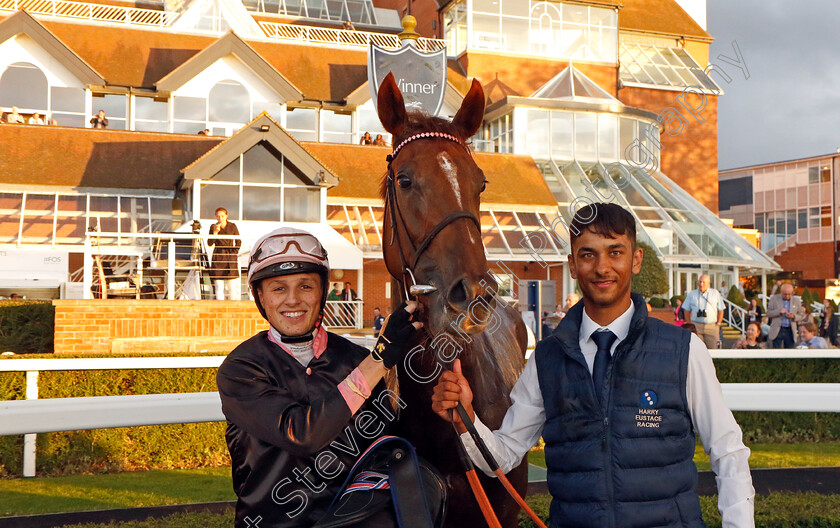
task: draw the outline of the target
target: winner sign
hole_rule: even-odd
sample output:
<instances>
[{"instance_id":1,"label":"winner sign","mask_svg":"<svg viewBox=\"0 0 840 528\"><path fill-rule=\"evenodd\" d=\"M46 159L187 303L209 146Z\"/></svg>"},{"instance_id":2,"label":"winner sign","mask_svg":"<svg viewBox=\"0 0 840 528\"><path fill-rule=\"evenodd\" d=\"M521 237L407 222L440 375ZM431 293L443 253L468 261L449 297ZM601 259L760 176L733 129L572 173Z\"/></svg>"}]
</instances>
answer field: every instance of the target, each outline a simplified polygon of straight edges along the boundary
<instances>
[{"instance_id":1,"label":"winner sign","mask_svg":"<svg viewBox=\"0 0 840 528\"><path fill-rule=\"evenodd\" d=\"M368 56L368 81L374 105L376 107L378 88L389 72L393 73L398 86L403 96L407 110L421 110L431 115L438 115L442 107L446 82L446 48L430 53L422 53L410 43L395 51L385 49L371 44Z\"/></svg>"}]
</instances>

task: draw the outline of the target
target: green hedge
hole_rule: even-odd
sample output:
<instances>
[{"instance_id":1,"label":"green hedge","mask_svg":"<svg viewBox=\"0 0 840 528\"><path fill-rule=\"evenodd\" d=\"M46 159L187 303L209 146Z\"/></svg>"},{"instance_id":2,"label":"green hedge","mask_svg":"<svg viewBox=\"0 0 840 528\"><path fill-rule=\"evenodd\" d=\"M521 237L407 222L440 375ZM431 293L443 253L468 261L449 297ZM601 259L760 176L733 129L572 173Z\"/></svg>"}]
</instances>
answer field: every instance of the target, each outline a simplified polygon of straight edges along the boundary
<instances>
[{"instance_id":1,"label":"green hedge","mask_svg":"<svg viewBox=\"0 0 840 528\"><path fill-rule=\"evenodd\" d=\"M715 361L718 378L722 383L840 383L840 370L837 359L802 358L804 359L720 359ZM806 441L836 440L840 439L840 413L746 412L738 411L734 414L743 431L746 443L782 443Z\"/></svg>"},{"instance_id":2,"label":"green hedge","mask_svg":"<svg viewBox=\"0 0 840 528\"><path fill-rule=\"evenodd\" d=\"M54 328L55 310L50 301L1 301L0 306L0 352L10 351L20 354L43 353L52 353L54 349Z\"/></svg>"},{"instance_id":3,"label":"green hedge","mask_svg":"<svg viewBox=\"0 0 840 528\"><path fill-rule=\"evenodd\" d=\"M50 433L37 435L37 471L39 475L55 475L85 472L102 472L158 468L162 469L219 466L230 464L224 437L225 423L182 424ZM39 397L48 398L216 391L215 368L187 369L41 372L39 376ZM22 472L22 436L0 436L0 477L20 476ZM24 373L0 373L0 400L23 399L25 387Z\"/></svg>"}]
</instances>

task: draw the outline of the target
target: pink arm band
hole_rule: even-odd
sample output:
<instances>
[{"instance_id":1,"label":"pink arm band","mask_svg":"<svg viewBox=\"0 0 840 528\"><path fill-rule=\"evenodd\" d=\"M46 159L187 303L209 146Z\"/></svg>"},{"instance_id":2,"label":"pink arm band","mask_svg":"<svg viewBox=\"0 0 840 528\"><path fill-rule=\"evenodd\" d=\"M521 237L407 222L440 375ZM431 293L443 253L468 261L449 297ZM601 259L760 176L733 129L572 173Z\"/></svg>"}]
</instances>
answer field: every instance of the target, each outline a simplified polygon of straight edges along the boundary
<instances>
[{"instance_id":1,"label":"pink arm band","mask_svg":"<svg viewBox=\"0 0 840 528\"><path fill-rule=\"evenodd\" d=\"M362 374L357 367L337 386L352 414L355 414L364 403L366 398L370 396L371 390L366 379ZM358 390L353 390L353 387Z\"/></svg>"}]
</instances>

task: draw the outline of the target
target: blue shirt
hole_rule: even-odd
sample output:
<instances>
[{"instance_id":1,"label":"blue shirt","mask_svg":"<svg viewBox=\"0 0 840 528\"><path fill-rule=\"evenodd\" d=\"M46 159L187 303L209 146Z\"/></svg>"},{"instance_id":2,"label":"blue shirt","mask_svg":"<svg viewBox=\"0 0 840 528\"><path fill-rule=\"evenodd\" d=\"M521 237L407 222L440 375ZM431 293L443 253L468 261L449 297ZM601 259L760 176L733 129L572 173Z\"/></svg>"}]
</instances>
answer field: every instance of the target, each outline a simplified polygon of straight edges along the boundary
<instances>
[{"instance_id":1,"label":"blue shirt","mask_svg":"<svg viewBox=\"0 0 840 528\"><path fill-rule=\"evenodd\" d=\"M691 322L706 324L717 323L717 312L723 310L725 306L722 298L718 290L709 287L704 294L698 288L689 292L682 306L685 311L691 313ZM698 311L705 310L707 317L698 317Z\"/></svg>"},{"instance_id":2,"label":"blue shirt","mask_svg":"<svg viewBox=\"0 0 840 528\"><path fill-rule=\"evenodd\" d=\"M781 322L781 327L791 327L791 320L787 316L790 312L791 307L791 303L790 298L786 300L782 299L783 307L788 312L782 315Z\"/></svg>"}]
</instances>

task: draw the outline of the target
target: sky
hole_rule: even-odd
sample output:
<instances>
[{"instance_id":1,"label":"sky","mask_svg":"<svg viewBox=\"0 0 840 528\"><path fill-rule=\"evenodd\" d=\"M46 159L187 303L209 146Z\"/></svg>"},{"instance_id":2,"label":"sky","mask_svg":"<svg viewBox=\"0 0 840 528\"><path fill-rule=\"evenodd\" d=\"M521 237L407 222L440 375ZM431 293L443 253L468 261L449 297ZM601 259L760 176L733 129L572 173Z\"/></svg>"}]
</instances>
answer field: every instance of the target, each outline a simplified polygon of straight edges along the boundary
<instances>
[{"instance_id":1,"label":"sky","mask_svg":"<svg viewBox=\"0 0 840 528\"><path fill-rule=\"evenodd\" d=\"M707 30L715 39L710 52L710 62L722 67L733 78L730 84L713 77L723 87L725 94L719 99L718 118L719 168L724 169L831 153L840 148L840 19L840 0L707 0ZM735 58L732 40L737 41L749 73L748 79L736 68L718 59L720 54Z\"/></svg>"}]
</instances>

